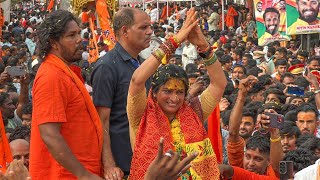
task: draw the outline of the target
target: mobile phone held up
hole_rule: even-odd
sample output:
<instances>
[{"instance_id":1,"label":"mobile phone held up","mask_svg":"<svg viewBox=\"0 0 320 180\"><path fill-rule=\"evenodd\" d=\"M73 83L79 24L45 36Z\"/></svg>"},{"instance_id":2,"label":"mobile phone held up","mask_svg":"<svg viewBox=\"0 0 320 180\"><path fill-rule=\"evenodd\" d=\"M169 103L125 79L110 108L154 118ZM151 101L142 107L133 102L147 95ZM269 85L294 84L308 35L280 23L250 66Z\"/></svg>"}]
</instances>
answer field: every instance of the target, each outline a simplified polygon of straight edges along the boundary
<instances>
[{"instance_id":1,"label":"mobile phone held up","mask_svg":"<svg viewBox=\"0 0 320 180\"><path fill-rule=\"evenodd\" d=\"M280 114L269 113L267 112L264 114L270 117L269 121L270 119L270 122L268 126L274 128L282 129L284 126L284 116Z\"/></svg>"},{"instance_id":2,"label":"mobile phone held up","mask_svg":"<svg viewBox=\"0 0 320 180\"><path fill-rule=\"evenodd\" d=\"M292 179L294 178L293 173L293 162L291 161L280 161L279 166L280 180L287 180Z\"/></svg>"},{"instance_id":3,"label":"mobile phone held up","mask_svg":"<svg viewBox=\"0 0 320 180\"><path fill-rule=\"evenodd\" d=\"M23 76L27 73L26 69L22 66L12 66L10 67L11 66L7 67L7 71L10 76L17 77Z\"/></svg>"},{"instance_id":4,"label":"mobile phone held up","mask_svg":"<svg viewBox=\"0 0 320 180\"><path fill-rule=\"evenodd\" d=\"M304 88L302 87L298 87L300 86L295 87L289 86L288 89L288 94L290 94L298 96L304 96Z\"/></svg>"}]
</instances>

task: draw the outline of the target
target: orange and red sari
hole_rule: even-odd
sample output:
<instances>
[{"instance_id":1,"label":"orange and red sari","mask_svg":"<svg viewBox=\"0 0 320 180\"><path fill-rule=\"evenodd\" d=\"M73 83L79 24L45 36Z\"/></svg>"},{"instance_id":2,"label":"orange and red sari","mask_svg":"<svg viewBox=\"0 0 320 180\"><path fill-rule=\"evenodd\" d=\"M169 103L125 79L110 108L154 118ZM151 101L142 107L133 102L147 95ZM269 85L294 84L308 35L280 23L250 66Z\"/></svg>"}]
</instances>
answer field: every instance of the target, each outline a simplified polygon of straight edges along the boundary
<instances>
[{"instance_id":1,"label":"orange and red sari","mask_svg":"<svg viewBox=\"0 0 320 180\"><path fill-rule=\"evenodd\" d=\"M149 166L156 156L158 149L158 144L160 137L164 137L164 153L170 149L176 150L173 144L174 140L172 136L170 124L167 118L157 103L155 103L150 92L148 99L146 110L144 111L137 134L135 144L130 173L130 179L139 180L143 179ZM200 154L191 162L192 166L190 169L190 175L189 179L218 180L220 175L218 170L216 156L206 132L198 116L191 107L184 103L177 113L177 118L180 124L180 128L183 136L186 154L187 156L196 151Z\"/></svg>"}]
</instances>

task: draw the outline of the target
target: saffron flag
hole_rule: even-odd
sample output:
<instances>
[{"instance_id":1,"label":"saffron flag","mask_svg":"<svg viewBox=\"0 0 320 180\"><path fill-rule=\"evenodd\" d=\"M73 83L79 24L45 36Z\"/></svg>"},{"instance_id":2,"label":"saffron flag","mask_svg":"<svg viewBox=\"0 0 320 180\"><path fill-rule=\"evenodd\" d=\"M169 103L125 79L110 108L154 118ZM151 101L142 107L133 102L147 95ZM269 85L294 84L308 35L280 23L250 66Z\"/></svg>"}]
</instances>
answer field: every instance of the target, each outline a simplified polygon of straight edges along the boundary
<instances>
[{"instance_id":1,"label":"saffron flag","mask_svg":"<svg viewBox=\"0 0 320 180\"><path fill-rule=\"evenodd\" d=\"M2 27L4 22L4 19L1 7L1 3L0 6L0 26ZM2 37L2 29L1 27L0 30L0 37ZM1 53L0 56L2 55Z\"/></svg>"},{"instance_id":2,"label":"saffron flag","mask_svg":"<svg viewBox=\"0 0 320 180\"><path fill-rule=\"evenodd\" d=\"M49 5L48 3L47 10L50 11L51 11L54 6L54 0L50 0Z\"/></svg>"},{"instance_id":3,"label":"saffron flag","mask_svg":"<svg viewBox=\"0 0 320 180\"><path fill-rule=\"evenodd\" d=\"M7 168L7 165L13 161L13 159L10 148L7 137L6 136L5 129L3 121L1 111L0 113L0 170L3 172L5 172Z\"/></svg>"},{"instance_id":4,"label":"saffron flag","mask_svg":"<svg viewBox=\"0 0 320 180\"><path fill-rule=\"evenodd\" d=\"M258 36L258 45L260 46L264 46L275 41L286 41L290 40L290 35L289 37L286 33L286 15L287 17L286 9L286 5L285 0L276 1L270 0L254 0L254 9L256 20Z\"/></svg>"},{"instance_id":5,"label":"saffron flag","mask_svg":"<svg viewBox=\"0 0 320 180\"><path fill-rule=\"evenodd\" d=\"M93 36L93 37L90 38L89 43L89 56L88 61L90 64L94 62L96 62L99 57L99 53L98 48L96 37L93 35ZM94 25L92 20L93 19L89 18L89 24L91 32L94 34L95 31L94 29Z\"/></svg>"},{"instance_id":6,"label":"saffron flag","mask_svg":"<svg viewBox=\"0 0 320 180\"><path fill-rule=\"evenodd\" d=\"M216 155L217 160L218 164L221 164L223 160L222 147L222 139L220 125L220 113L219 104L218 104L208 118L208 136L210 140Z\"/></svg>"},{"instance_id":7,"label":"saffron flag","mask_svg":"<svg viewBox=\"0 0 320 180\"><path fill-rule=\"evenodd\" d=\"M98 16L98 18L102 31L102 35L104 43L107 45L109 50L111 50L115 45L116 41L115 36L113 30L110 25L110 18L111 20L108 10L107 5L105 0L97 0L96 3L96 12Z\"/></svg>"}]
</instances>

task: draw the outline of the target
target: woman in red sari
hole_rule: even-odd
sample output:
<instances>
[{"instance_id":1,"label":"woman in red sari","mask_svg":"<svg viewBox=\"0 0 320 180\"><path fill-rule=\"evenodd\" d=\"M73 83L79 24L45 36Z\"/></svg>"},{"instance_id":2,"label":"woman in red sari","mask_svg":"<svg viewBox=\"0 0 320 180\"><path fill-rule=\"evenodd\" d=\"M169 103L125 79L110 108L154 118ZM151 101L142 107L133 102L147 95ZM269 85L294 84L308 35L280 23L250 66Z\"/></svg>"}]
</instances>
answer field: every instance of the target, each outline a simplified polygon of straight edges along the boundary
<instances>
[{"instance_id":1,"label":"woman in red sari","mask_svg":"<svg viewBox=\"0 0 320 180\"><path fill-rule=\"evenodd\" d=\"M199 154L191 163L192 167L185 173L176 174L179 179L193 179L212 180L219 179L219 171L217 167L217 160L210 141L204 128L203 123L218 103L224 91L226 84L226 80L220 64L197 24L199 20L196 19L197 14L193 8L187 14L187 18L179 33L171 37L158 48L152 54L135 72L132 77L129 88L127 110L129 122L131 142L134 150L130 173L130 179L139 180L143 179L148 167L156 156L158 147L158 141L161 136L165 139L163 147L167 158L174 158L173 154L168 150L173 150L179 153L179 159L181 160L190 155ZM202 54L210 79L210 84L206 90L200 95L197 107L191 108L186 102L186 98L188 90L188 79L186 73L181 67L174 65L164 65L158 68L164 56L172 54L180 43L187 39L193 44L197 45L199 50ZM152 86L147 99L144 85L148 78L153 75Z\"/></svg>"}]
</instances>

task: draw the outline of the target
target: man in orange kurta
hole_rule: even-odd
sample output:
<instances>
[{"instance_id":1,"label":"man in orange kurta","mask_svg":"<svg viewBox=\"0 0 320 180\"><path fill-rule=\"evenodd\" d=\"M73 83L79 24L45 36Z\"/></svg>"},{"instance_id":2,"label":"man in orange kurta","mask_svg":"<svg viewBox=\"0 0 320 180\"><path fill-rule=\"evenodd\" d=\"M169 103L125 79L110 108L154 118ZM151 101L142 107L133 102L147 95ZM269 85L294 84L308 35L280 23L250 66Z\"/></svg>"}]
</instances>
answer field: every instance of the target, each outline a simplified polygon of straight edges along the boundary
<instances>
[{"instance_id":1,"label":"man in orange kurta","mask_svg":"<svg viewBox=\"0 0 320 180\"><path fill-rule=\"evenodd\" d=\"M71 64L75 61L81 58L82 53L78 48L81 42L80 29L75 18L69 11L59 10L51 13L41 25L38 31L38 37L44 39L37 44L44 47L48 46L46 42L50 42L50 47L41 50L40 54L44 55L44 59L38 71L34 82L33 91L33 118L31 130L30 157L30 173L33 180L40 180L44 179L55 180L89 179L100 180L102 164L101 158L102 150L102 128L98 114L84 85L81 79L80 73ZM58 40L52 37L53 32L58 32L63 31Z\"/></svg>"},{"instance_id":2,"label":"man in orange kurta","mask_svg":"<svg viewBox=\"0 0 320 180\"><path fill-rule=\"evenodd\" d=\"M257 82L257 78L253 76L248 76L247 78L243 79L239 82L239 89L237 99L235 104L230 115L229 128L229 134L227 147L228 159L230 165L240 167L255 173L274 177L276 176L270 163L270 144L269 140L263 136L251 136L251 133L241 133L242 135L240 137L240 126L242 127L241 130L243 132L247 132L250 130L245 128L246 124L251 121L247 121L242 117L246 117L241 113L246 110L243 108L244 104L244 100L248 92L253 86ZM275 142L280 144L280 141ZM246 153L244 150L246 146ZM247 142L243 139L246 138Z\"/></svg>"}]
</instances>

